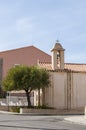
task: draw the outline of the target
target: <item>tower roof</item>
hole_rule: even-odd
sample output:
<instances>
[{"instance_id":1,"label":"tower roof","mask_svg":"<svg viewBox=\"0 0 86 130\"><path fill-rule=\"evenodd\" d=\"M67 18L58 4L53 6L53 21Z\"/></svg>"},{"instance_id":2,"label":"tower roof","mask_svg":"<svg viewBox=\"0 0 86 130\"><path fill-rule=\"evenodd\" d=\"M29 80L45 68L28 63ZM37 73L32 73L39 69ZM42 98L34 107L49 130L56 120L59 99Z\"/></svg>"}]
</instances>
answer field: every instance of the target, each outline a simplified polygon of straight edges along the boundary
<instances>
[{"instance_id":1,"label":"tower roof","mask_svg":"<svg viewBox=\"0 0 86 130\"><path fill-rule=\"evenodd\" d=\"M54 48L50 51L56 51L54 50L59 51L63 50L64 51L65 50L59 42L56 42Z\"/></svg>"}]
</instances>

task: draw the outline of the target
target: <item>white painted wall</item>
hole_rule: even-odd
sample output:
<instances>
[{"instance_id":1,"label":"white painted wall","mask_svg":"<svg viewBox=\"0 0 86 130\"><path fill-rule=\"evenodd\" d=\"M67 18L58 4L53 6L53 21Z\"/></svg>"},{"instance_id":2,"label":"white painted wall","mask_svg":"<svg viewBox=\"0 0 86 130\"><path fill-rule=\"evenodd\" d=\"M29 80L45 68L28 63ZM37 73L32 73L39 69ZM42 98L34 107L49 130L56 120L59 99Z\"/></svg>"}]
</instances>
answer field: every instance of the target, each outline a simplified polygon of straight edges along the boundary
<instances>
[{"instance_id":1,"label":"white painted wall","mask_svg":"<svg viewBox=\"0 0 86 130\"><path fill-rule=\"evenodd\" d=\"M59 108L62 109L66 107L66 95L65 91L67 84L66 79L67 81L66 74L67 73L61 72L57 72L59 73L54 73L53 77L54 83L54 106L55 108Z\"/></svg>"},{"instance_id":2,"label":"white painted wall","mask_svg":"<svg viewBox=\"0 0 86 130\"><path fill-rule=\"evenodd\" d=\"M46 88L45 94L46 92L45 97L46 101L45 99L46 104L48 104L48 106L49 106L60 109L66 108L67 103L66 98L66 93L67 79L67 74L63 72L51 72L51 82L52 80L51 85L47 90Z\"/></svg>"},{"instance_id":3,"label":"white painted wall","mask_svg":"<svg viewBox=\"0 0 86 130\"><path fill-rule=\"evenodd\" d=\"M75 72L73 73L72 71L71 76L71 80L69 81L66 80L70 80L68 79L67 75L68 77L67 72L50 72L51 76L51 88L50 86L47 90L46 88L45 95L45 102L48 106L53 107L59 109L66 109L68 106L69 99L68 98L68 89L69 85L68 87L69 83L71 85L71 89L69 93L71 96L70 100L71 98L71 100L69 104L71 104L71 109L77 109L84 108L86 105L86 73L78 73L80 72L76 73Z\"/></svg>"},{"instance_id":4,"label":"white painted wall","mask_svg":"<svg viewBox=\"0 0 86 130\"><path fill-rule=\"evenodd\" d=\"M84 108L86 104L86 73L75 73L71 74L73 75L72 91L72 95L71 100L72 98L71 102L72 100L71 104L71 107L74 108Z\"/></svg>"}]
</instances>

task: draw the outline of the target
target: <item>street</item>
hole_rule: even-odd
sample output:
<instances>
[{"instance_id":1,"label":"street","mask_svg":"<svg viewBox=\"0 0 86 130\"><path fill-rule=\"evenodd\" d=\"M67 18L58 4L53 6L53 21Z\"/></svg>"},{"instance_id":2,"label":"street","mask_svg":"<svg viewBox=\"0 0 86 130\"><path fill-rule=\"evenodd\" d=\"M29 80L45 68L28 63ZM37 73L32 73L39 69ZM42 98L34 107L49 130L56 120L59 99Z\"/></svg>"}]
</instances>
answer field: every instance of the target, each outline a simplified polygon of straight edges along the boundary
<instances>
[{"instance_id":1,"label":"street","mask_svg":"<svg viewBox=\"0 0 86 130\"><path fill-rule=\"evenodd\" d=\"M64 120L64 118L67 116L46 116L30 115L20 115L14 114L16 115L10 114L4 114L0 113L0 130L86 130L86 126L84 125L75 124Z\"/></svg>"}]
</instances>

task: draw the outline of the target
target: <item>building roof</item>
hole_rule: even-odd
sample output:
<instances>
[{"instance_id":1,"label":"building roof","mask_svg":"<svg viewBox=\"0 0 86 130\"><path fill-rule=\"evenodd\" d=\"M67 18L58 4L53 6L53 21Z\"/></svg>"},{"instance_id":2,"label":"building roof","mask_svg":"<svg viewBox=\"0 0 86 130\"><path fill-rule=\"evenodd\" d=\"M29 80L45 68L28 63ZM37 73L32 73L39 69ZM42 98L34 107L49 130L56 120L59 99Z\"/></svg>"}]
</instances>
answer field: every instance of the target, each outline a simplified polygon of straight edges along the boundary
<instances>
[{"instance_id":1,"label":"building roof","mask_svg":"<svg viewBox=\"0 0 86 130\"><path fill-rule=\"evenodd\" d=\"M20 48L12 50L11 50L0 52L0 59L3 59L4 65L4 69L3 71L5 75L6 73L8 70L8 69L12 67L16 64L31 65L37 65L37 64L42 68L44 68L48 70L52 70L51 60L51 56L48 54L37 48L33 46L28 46L26 47ZM69 63L65 63L64 66L64 70L68 70L82 72L86 72L86 64L81 64ZM63 49L63 48L59 43L57 44L56 42L55 48Z\"/></svg>"},{"instance_id":2,"label":"building roof","mask_svg":"<svg viewBox=\"0 0 86 130\"><path fill-rule=\"evenodd\" d=\"M86 72L86 64L82 64L70 63L66 63L65 65L65 69L71 70L74 71Z\"/></svg>"},{"instance_id":3,"label":"building roof","mask_svg":"<svg viewBox=\"0 0 86 130\"><path fill-rule=\"evenodd\" d=\"M54 50L59 51L64 50L66 49L63 49L62 45L57 41L54 47L51 51L56 51Z\"/></svg>"},{"instance_id":4,"label":"building roof","mask_svg":"<svg viewBox=\"0 0 86 130\"><path fill-rule=\"evenodd\" d=\"M79 72L86 72L86 64L81 64L69 63L65 63L64 68L64 70L74 71ZM39 66L42 68L44 68L48 70L53 70L52 67L51 63L41 63L40 61ZM58 70L59 70L59 69L58 68Z\"/></svg>"},{"instance_id":5,"label":"building roof","mask_svg":"<svg viewBox=\"0 0 86 130\"><path fill-rule=\"evenodd\" d=\"M12 62L16 64L21 64L25 63L27 65L36 65L37 64L37 60L39 60L41 62L50 62L51 60L51 56L48 54L37 48L33 46L29 46L21 48L20 48L12 50L11 50L0 52L0 58L1 58L8 62L10 61L12 64Z\"/></svg>"}]
</instances>

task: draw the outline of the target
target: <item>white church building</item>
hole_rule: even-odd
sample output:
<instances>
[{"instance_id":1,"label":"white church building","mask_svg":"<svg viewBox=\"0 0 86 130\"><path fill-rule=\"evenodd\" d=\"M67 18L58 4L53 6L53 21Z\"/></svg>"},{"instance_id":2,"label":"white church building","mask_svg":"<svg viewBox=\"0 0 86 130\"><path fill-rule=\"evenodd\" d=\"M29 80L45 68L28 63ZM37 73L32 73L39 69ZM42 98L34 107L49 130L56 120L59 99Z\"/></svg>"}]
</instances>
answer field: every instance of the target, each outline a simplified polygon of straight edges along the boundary
<instances>
[{"instance_id":1,"label":"white church building","mask_svg":"<svg viewBox=\"0 0 86 130\"><path fill-rule=\"evenodd\" d=\"M60 43L57 42L54 47L51 51L52 54L51 59L52 62L50 63L43 62L43 63L39 61L38 64L41 68L44 68L48 70L50 74L51 84L52 85L44 90L43 91L43 97L42 104L46 104L47 106L52 107L59 109L68 109L66 110L75 109L81 109L85 107L86 103L86 64L81 64L65 63L64 60L64 54L65 50Z\"/></svg>"}]
</instances>

